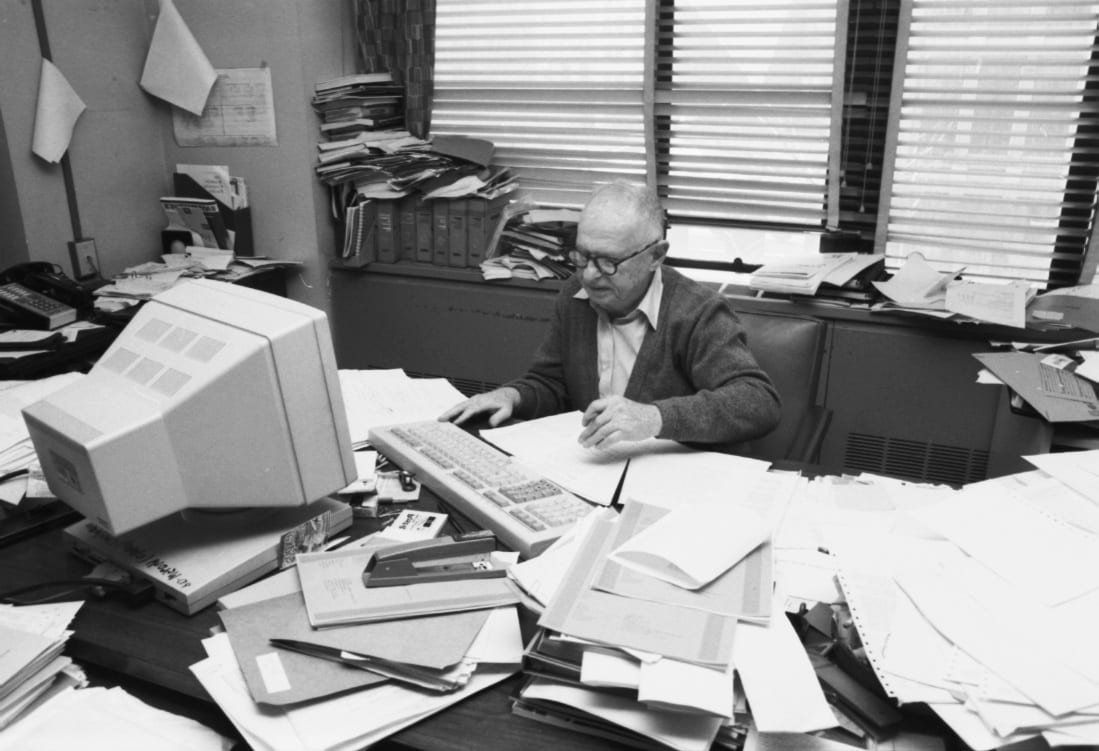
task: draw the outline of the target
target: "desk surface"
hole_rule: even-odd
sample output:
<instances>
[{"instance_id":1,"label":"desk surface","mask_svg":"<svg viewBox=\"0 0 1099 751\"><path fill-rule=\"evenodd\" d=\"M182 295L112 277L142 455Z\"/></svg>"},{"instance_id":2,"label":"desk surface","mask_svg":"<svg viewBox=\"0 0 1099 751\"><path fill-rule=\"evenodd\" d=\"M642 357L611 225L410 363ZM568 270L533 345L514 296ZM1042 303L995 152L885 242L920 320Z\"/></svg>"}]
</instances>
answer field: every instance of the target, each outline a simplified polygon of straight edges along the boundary
<instances>
[{"instance_id":1,"label":"desk surface","mask_svg":"<svg viewBox=\"0 0 1099 751\"><path fill-rule=\"evenodd\" d=\"M205 722L213 704L188 667L206 657L201 642L219 622L214 606L187 618L156 601L132 609L118 599L89 599L76 616L66 651L78 664L106 668L112 675L142 681L182 695L175 710ZM510 697L522 684L522 675L517 675L395 735L375 748L418 749L425 751L468 751L474 738L478 749L523 749L527 751L555 751L580 745L595 751L621 749L620 745L512 715ZM68 553L60 529L54 529L0 549L0 577L5 589L39 582L78 578L87 574L90 565ZM356 520L355 534L371 532L366 520ZM123 681L124 686L143 699L140 685L132 687Z\"/></svg>"}]
</instances>

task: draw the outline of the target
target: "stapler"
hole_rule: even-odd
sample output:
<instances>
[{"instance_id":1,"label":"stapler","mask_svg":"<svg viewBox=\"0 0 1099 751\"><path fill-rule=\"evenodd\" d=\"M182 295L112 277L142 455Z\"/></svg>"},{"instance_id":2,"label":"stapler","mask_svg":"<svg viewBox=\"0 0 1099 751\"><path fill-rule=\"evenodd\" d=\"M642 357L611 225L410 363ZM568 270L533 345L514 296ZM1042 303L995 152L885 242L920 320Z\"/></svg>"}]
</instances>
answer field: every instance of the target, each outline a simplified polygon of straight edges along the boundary
<instances>
[{"instance_id":1,"label":"stapler","mask_svg":"<svg viewBox=\"0 0 1099 751\"><path fill-rule=\"evenodd\" d=\"M496 545L495 536L486 531L395 546L375 553L368 562L363 573L364 585L369 588L466 579L504 577L507 569L494 567L490 557Z\"/></svg>"}]
</instances>

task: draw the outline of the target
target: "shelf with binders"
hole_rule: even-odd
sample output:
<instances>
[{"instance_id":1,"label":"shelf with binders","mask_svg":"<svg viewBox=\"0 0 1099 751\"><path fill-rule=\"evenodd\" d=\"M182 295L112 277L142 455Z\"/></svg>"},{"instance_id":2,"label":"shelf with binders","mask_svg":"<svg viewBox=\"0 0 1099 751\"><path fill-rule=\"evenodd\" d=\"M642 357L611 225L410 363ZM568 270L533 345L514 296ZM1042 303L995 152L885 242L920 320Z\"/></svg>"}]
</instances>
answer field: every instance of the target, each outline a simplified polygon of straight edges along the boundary
<instances>
[{"instance_id":1,"label":"shelf with binders","mask_svg":"<svg viewBox=\"0 0 1099 751\"><path fill-rule=\"evenodd\" d=\"M348 207L343 224L343 248L330 265L334 268L354 269L395 264L425 266L449 269L470 269L478 272L508 201L507 195L486 199L475 196L428 199L416 193L398 199L368 199L354 202Z\"/></svg>"}]
</instances>

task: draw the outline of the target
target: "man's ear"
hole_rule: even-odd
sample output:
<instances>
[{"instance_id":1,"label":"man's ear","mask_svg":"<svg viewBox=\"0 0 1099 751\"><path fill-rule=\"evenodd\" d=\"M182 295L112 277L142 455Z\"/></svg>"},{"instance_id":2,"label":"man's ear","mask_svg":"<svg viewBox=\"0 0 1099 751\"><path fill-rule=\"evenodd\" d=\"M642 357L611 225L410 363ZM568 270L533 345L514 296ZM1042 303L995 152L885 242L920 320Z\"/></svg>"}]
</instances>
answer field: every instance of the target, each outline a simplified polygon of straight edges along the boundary
<instances>
[{"instance_id":1,"label":"man's ear","mask_svg":"<svg viewBox=\"0 0 1099 751\"><path fill-rule=\"evenodd\" d=\"M660 241L656 244L651 252L652 256L652 263L654 267L662 263L666 256L670 246L669 242L665 239Z\"/></svg>"}]
</instances>

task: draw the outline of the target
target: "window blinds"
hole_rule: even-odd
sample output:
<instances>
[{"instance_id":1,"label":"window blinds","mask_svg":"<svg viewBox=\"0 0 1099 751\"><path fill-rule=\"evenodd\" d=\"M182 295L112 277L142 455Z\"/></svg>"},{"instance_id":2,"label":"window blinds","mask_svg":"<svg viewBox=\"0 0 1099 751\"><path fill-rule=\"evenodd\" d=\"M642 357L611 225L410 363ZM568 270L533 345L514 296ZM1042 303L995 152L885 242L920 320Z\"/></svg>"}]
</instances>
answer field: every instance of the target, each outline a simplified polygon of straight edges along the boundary
<instances>
[{"instance_id":1,"label":"window blinds","mask_svg":"<svg viewBox=\"0 0 1099 751\"><path fill-rule=\"evenodd\" d=\"M777 224L823 229L829 173L837 174L846 25L846 3L833 0L670 0L662 4L658 28L656 82L656 137L659 184L671 215L726 220L752 224ZM838 217L838 194L832 195L833 221Z\"/></svg>"},{"instance_id":2,"label":"window blinds","mask_svg":"<svg viewBox=\"0 0 1099 751\"><path fill-rule=\"evenodd\" d=\"M433 132L485 136L497 145L495 162L514 168L522 186L542 201L580 205L594 182L622 175L657 185L673 217L823 228L829 175L838 173L839 117L843 86L835 86L837 48L842 68L846 0L603 0L525 0L513 3L472 0L438 0ZM838 216L838 195L831 203Z\"/></svg>"},{"instance_id":3,"label":"window blinds","mask_svg":"<svg viewBox=\"0 0 1099 751\"><path fill-rule=\"evenodd\" d=\"M940 267L966 267L966 275L1028 279L1040 284L1075 280L1094 216L1096 182L1087 165L1096 163L1096 125L1099 114L1094 61L1099 4L1068 0L903 0L887 151L896 150L894 167L883 174L883 187L876 242L894 268L914 251Z\"/></svg>"},{"instance_id":4,"label":"window blinds","mask_svg":"<svg viewBox=\"0 0 1099 751\"><path fill-rule=\"evenodd\" d=\"M511 167L519 177L520 186L541 202L580 205L594 183L620 175L646 181L645 81L646 37L646 0L524 0L520 2L486 2L482 0L440 0L436 12L436 73L432 132L484 137L496 144L495 163Z\"/></svg>"}]
</instances>

